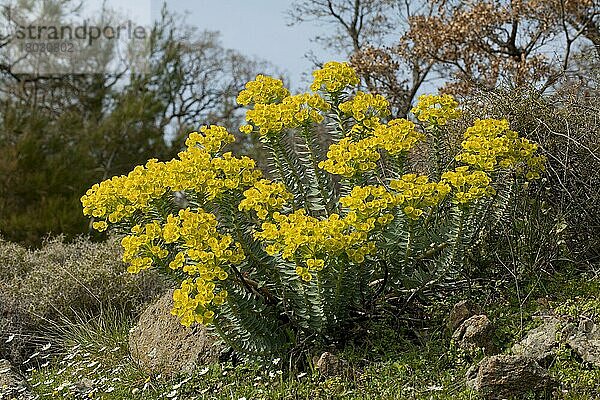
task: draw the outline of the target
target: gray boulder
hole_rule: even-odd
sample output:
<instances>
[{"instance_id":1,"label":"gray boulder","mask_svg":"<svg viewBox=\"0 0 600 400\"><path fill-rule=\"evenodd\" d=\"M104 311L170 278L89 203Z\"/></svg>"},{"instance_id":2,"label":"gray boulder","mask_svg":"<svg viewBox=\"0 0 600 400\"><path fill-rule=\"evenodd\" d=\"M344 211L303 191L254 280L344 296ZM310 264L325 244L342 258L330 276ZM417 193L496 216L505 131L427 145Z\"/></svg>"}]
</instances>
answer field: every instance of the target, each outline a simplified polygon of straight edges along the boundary
<instances>
[{"instance_id":1,"label":"gray boulder","mask_svg":"<svg viewBox=\"0 0 600 400\"><path fill-rule=\"evenodd\" d=\"M225 346L220 343L217 337L207 330L204 326L198 325L189 328L181 325L177 318L169 313L173 305L172 295L174 290L170 290L147 308L142 314L137 324L131 330L129 336L129 347L131 355L139 364L147 369L165 376L172 376L178 373L191 373L195 369L200 366L216 362Z\"/></svg>"},{"instance_id":2,"label":"gray boulder","mask_svg":"<svg viewBox=\"0 0 600 400\"><path fill-rule=\"evenodd\" d=\"M544 323L538 327L531 330L523 337L523 339L512 347L511 352L516 355L520 355L531 358L545 366L546 361L554 356L554 351L558 343L557 340L558 335L561 330L561 321L554 317L544 318Z\"/></svg>"},{"instance_id":3,"label":"gray boulder","mask_svg":"<svg viewBox=\"0 0 600 400\"><path fill-rule=\"evenodd\" d=\"M556 382L548 375L547 371L540 366L536 361L528 357L513 355L497 355L484 358L478 365L471 368L467 373L467 385L478 391L485 399L494 400L521 398L525 394L529 392L549 392L556 386Z\"/></svg>"},{"instance_id":4,"label":"gray boulder","mask_svg":"<svg viewBox=\"0 0 600 400\"><path fill-rule=\"evenodd\" d=\"M585 361L592 364L597 367L600 367L600 326L589 319L582 319L578 325L577 329L573 329L573 333L567 338L567 344Z\"/></svg>"}]
</instances>

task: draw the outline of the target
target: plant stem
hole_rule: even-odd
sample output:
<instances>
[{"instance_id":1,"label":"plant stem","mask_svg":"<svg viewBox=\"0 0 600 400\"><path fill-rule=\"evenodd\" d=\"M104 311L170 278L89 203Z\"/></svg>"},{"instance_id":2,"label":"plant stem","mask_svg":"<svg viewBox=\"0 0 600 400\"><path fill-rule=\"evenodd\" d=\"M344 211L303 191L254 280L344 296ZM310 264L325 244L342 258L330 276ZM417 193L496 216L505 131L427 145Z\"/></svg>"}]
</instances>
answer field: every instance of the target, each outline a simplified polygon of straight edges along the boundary
<instances>
[{"instance_id":1,"label":"plant stem","mask_svg":"<svg viewBox=\"0 0 600 400\"><path fill-rule=\"evenodd\" d=\"M331 215L331 211L328 199L329 197L325 189L325 184L322 179L322 176L319 171L318 162L317 157L311 145L311 134L309 125L304 125L302 130L302 134L305 140L306 146L308 150L310 159L315 176L316 181L321 197L322 203L325 208L327 215Z\"/></svg>"}]
</instances>

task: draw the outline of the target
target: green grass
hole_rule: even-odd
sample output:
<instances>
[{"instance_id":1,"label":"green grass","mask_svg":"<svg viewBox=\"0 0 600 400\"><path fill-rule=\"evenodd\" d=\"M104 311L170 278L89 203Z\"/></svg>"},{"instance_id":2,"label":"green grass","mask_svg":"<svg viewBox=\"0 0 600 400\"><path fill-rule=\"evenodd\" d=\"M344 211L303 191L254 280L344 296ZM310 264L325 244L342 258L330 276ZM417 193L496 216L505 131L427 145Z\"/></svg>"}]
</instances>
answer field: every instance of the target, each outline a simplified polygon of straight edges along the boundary
<instances>
[{"instance_id":1,"label":"green grass","mask_svg":"<svg viewBox=\"0 0 600 400\"><path fill-rule=\"evenodd\" d=\"M51 360L49 365L32 371L29 379L35 393L41 399L238 399L455 399L481 399L478 395L465 387L465 371L483 356L478 352L470 354L455 348L444 329L444 319L456 298L449 298L420 309L429 317L420 323L397 319L372 322L361 327L337 354L348 363L345 372L337 376L325 377L313 369L308 353L300 360L293 360L296 368L288 368L290 360L275 359L253 364L215 364L199 369L192 375L167 378L150 374L131 360L127 347L127 337L132 321L120 313L106 313L100 318L65 325L57 331L63 351L45 359ZM527 301L517 301L512 288L502 289L503 296L491 302L481 299L486 311L497 327L496 340L501 349L506 349L536 323L532 317L544 308L538 300L545 296L551 298L550 307L559 310L571 310L576 315L597 310L593 302L598 296L597 277L582 276L576 279L563 277L545 285L537 285L530 293ZM549 371L562 385L552 398L571 400L591 399L600 397L600 370L580 362L568 348L561 348Z\"/></svg>"},{"instance_id":2,"label":"green grass","mask_svg":"<svg viewBox=\"0 0 600 400\"><path fill-rule=\"evenodd\" d=\"M130 323L117 314L106 314L104 318L75 324L61 331L65 353L55 355L50 365L32 371L30 380L34 393L42 398L135 399L242 399L398 399L476 399L476 395L464 388L464 375L468 366L457 352L448 352L448 340L442 337L420 343L405 339L402 332L396 331L381 323L373 324L366 335L350 342L339 355L348 363L345 373L331 377L321 377L309 362L299 362L307 368L289 370L287 360L278 359L255 364L215 364L199 370L192 376L179 376L168 379L150 374L134 363L127 351L127 339ZM431 335L444 335L440 330Z\"/></svg>"}]
</instances>

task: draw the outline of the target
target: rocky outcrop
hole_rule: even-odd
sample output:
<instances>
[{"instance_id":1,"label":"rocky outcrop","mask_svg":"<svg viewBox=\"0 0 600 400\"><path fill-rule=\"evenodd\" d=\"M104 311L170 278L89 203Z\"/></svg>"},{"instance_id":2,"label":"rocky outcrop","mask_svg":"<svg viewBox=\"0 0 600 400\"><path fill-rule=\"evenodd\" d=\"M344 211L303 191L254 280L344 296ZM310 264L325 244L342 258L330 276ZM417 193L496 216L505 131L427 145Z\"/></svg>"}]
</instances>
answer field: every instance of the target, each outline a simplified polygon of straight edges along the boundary
<instances>
[{"instance_id":1,"label":"rocky outcrop","mask_svg":"<svg viewBox=\"0 0 600 400\"><path fill-rule=\"evenodd\" d=\"M218 338L201 325L188 328L180 324L176 317L170 314L173 302L172 297L173 293L172 289L152 304L144 311L135 327L131 329L129 337L129 346L131 355L139 364L147 369L165 376L171 376L178 373L190 373L199 366L218 361L219 356L224 347L219 343Z\"/></svg>"},{"instance_id":2,"label":"rocky outcrop","mask_svg":"<svg viewBox=\"0 0 600 400\"><path fill-rule=\"evenodd\" d=\"M543 316L541 325L531 330L517 343L510 350L511 355L492 356L484 358L478 365L471 368L467 374L467 383L488 399L519 398L527 392L550 392L557 384L548 374L544 367L548 367L557 356L556 351L563 346L568 346L585 362L600 368L600 327L590 319L582 317L578 324L566 322L555 316ZM458 328L454 335L464 335L468 328ZM472 326L486 325L483 322Z\"/></svg>"},{"instance_id":3,"label":"rocky outcrop","mask_svg":"<svg viewBox=\"0 0 600 400\"><path fill-rule=\"evenodd\" d=\"M513 346L511 350L512 354L525 356L536 360L542 365L546 365L550 363L555 355L555 351L562 342L570 347L574 352L580 356L582 360L600 368L600 326L587 318L582 318L577 325L573 323L566 323L555 317L545 317L542 325L529 331L522 340Z\"/></svg>"},{"instance_id":4,"label":"rocky outcrop","mask_svg":"<svg viewBox=\"0 0 600 400\"><path fill-rule=\"evenodd\" d=\"M543 368L534 360L528 357L513 355L497 355L484 358L477 366L471 368L467 374L467 384L482 394L486 399L495 400L515 398L521 398L521 396L529 392L549 392L556 386L556 382L548 375L547 371Z\"/></svg>"},{"instance_id":5,"label":"rocky outcrop","mask_svg":"<svg viewBox=\"0 0 600 400\"><path fill-rule=\"evenodd\" d=\"M511 354L519 355L531 358L535 360L542 365L547 365L554 355L554 351L558 343L557 338L562 329L560 320L554 317L548 317L543 319L544 323L536 328L532 329L524 336L522 340L513 346L511 350Z\"/></svg>"}]
</instances>

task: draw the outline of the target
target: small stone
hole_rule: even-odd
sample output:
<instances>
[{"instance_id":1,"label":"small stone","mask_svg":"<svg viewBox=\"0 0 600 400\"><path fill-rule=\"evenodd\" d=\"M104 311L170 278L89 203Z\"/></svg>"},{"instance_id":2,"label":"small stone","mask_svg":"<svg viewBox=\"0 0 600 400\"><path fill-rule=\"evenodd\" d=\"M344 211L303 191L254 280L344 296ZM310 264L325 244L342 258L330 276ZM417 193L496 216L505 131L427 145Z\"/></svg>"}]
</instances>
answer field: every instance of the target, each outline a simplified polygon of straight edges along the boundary
<instances>
[{"instance_id":1,"label":"small stone","mask_svg":"<svg viewBox=\"0 0 600 400\"><path fill-rule=\"evenodd\" d=\"M84 377L75 384L76 389L80 394L83 393L87 393L93 389L94 387L94 381L88 378Z\"/></svg>"},{"instance_id":2,"label":"small stone","mask_svg":"<svg viewBox=\"0 0 600 400\"><path fill-rule=\"evenodd\" d=\"M314 361L315 367L321 375L328 377L342 374L344 372L345 362L333 354L329 352L324 352L319 358L315 357Z\"/></svg>"},{"instance_id":3,"label":"small stone","mask_svg":"<svg viewBox=\"0 0 600 400\"><path fill-rule=\"evenodd\" d=\"M482 313L480 307L474 304L468 300L463 300L455 304L448 317L447 327L449 332L452 333L466 320L471 317Z\"/></svg>"},{"instance_id":4,"label":"small stone","mask_svg":"<svg viewBox=\"0 0 600 400\"><path fill-rule=\"evenodd\" d=\"M484 349L484 354L493 354L497 351L496 347L493 343L494 326L486 315L475 315L464 321L454 333L452 338L459 347L468 351L473 351L479 348Z\"/></svg>"},{"instance_id":5,"label":"small stone","mask_svg":"<svg viewBox=\"0 0 600 400\"><path fill-rule=\"evenodd\" d=\"M576 329L572 329L574 333L567 338L567 343L584 361L592 364L596 367L600 367L600 327L591 320L587 319L582 319Z\"/></svg>"}]
</instances>

